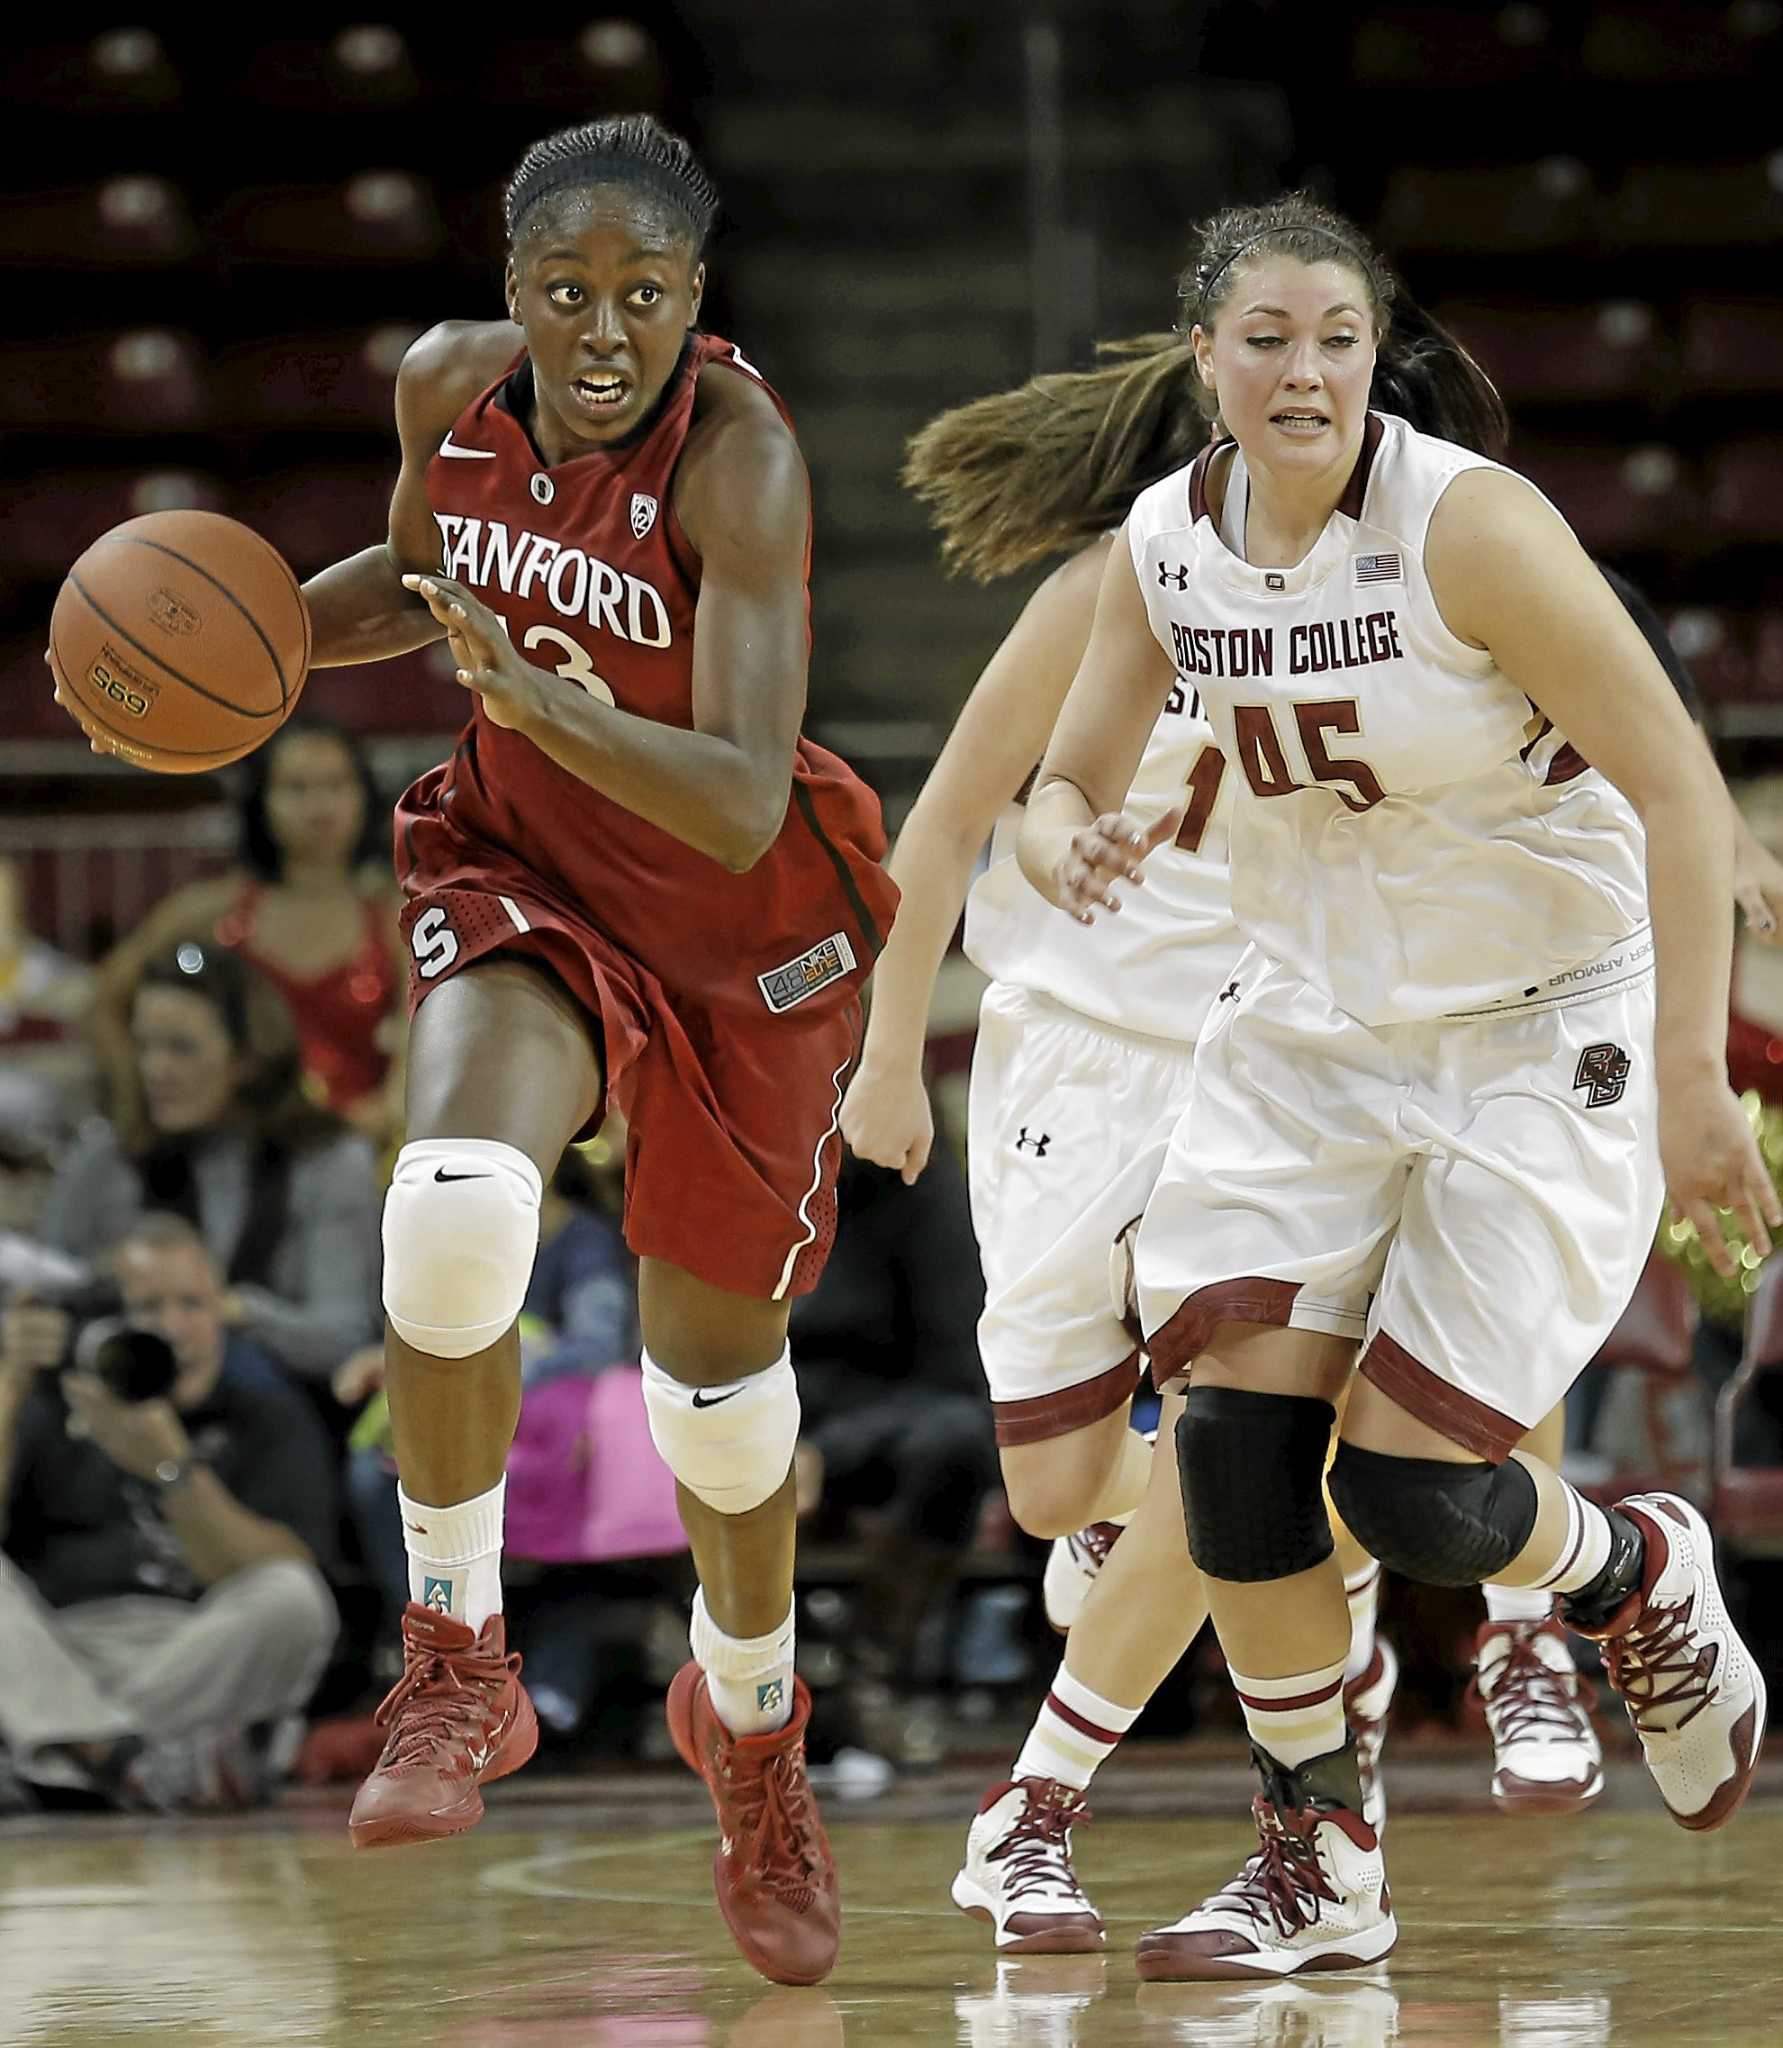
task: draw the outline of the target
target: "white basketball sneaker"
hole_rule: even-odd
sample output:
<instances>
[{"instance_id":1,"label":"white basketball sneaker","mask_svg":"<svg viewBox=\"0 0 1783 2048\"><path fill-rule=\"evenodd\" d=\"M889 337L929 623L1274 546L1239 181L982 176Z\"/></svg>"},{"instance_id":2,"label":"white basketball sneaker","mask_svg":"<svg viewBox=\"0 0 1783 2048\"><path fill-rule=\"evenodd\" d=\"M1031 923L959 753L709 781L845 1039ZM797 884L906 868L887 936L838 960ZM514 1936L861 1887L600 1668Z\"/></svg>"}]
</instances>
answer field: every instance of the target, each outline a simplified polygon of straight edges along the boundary
<instances>
[{"instance_id":1,"label":"white basketball sneaker","mask_svg":"<svg viewBox=\"0 0 1783 2048\"><path fill-rule=\"evenodd\" d=\"M1712 1539L1707 1523L1690 1502L1670 1493L1647 1493L1624 1499L1615 1506L1641 1528L1647 1546L1640 1587L1602 1628L1586 1631L1602 1642L1607 1676L1626 1706L1651 1772L1675 1821L1694 1832L1715 1829L1729 1821L1749 1791L1766 1727L1766 1687L1760 1670L1731 1624L1714 1570Z\"/></svg>"},{"instance_id":2,"label":"white basketball sneaker","mask_svg":"<svg viewBox=\"0 0 1783 2048\"><path fill-rule=\"evenodd\" d=\"M1136 1947L1136 1971L1143 1981L1184 1981L1241 1977L1283 1977L1307 1970L1326 1972L1366 1969L1386 1957L1398 1938L1378 1838L1361 1816L1346 1807L1308 1801L1295 1773L1269 1770L1264 1780L1271 1793L1252 1802L1261 1847L1231 1883L1177 1922L1144 1934Z\"/></svg>"},{"instance_id":3,"label":"white basketball sneaker","mask_svg":"<svg viewBox=\"0 0 1783 2048\"><path fill-rule=\"evenodd\" d=\"M1080 1791L1051 1779L1027 1777L990 1787L969 1830L965 1860L952 1885L952 1901L969 1915L992 1923L998 1954L1075 1954L1101 1950L1105 1943L1105 1926L1081 1888L1071 1860L1071 1828L1091 1817Z\"/></svg>"},{"instance_id":4,"label":"white basketball sneaker","mask_svg":"<svg viewBox=\"0 0 1783 2048\"><path fill-rule=\"evenodd\" d=\"M1363 1817L1378 1837L1384 1828L1386 1805L1384 1784L1378 1766L1387 1730L1387 1721L1399 1674L1399 1663L1390 1643L1377 1636L1370 1664L1357 1679L1345 1683L1344 1694L1345 1714L1355 1738L1357 1770L1363 1795Z\"/></svg>"},{"instance_id":5,"label":"white basketball sneaker","mask_svg":"<svg viewBox=\"0 0 1783 2048\"><path fill-rule=\"evenodd\" d=\"M1052 1541L1043 1575L1043 1603L1047 1621L1058 1634L1066 1635L1077 1620L1089 1591L1125 1526L1125 1522L1102 1521Z\"/></svg>"},{"instance_id":6,"label":"white basketball sneaker","mask_svg":"<svg viewBox=\"0 0 1783 2048\"><path fill-rule=\"evenodd\" d=\"M1557 1620L1485 1622L1476 1635L1474 1690L1485 1711L1493 1746L1492 1798L1509 1812L1576 1812L1598 1797L1604 1786L1601 1746L1591 1716L1588 1684L1578 1672Z\"/></svg>"}]
</instances>

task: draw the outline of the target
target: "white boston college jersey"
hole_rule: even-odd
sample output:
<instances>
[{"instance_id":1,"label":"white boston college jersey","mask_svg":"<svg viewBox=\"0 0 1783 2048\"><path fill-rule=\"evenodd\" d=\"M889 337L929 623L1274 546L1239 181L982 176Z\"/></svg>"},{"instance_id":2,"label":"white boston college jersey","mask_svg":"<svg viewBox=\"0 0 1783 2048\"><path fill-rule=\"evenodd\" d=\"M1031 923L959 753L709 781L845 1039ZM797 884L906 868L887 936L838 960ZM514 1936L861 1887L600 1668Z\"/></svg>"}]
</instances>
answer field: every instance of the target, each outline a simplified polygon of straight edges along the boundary
<instances>
[{"instance_id":1,"label":"white boston college jersey","mask_svg":"<svg viewBox=\"0 0 1783 2048\"><path fill-rule=\"evenodd\" d=\"M994 830L987 872L975 884L966 907L964 945L968 957L993 980L1049 997L1086 1017L1124 1030L1191 1043L1243 944L1232 915L1228 866L1232 779L1192 684L1178 681L1159 715L1130 788L1127 810L1146 822L1181 801L1187 808L1176 842L1147 856L1144 886L1123 889L1119 913L1102 912L1086 927L1039 896L1022 874L1014 856L1023 808L1009 805Z\"/></svg>"},{"instance_id":2,"label":"white boston college jersey","mask_svg":"<svg viewBox=\"0 0 1783 2048\"><path fill-rule=\"evenodd\" d=\"M1360 457L1344 497L1309 554L1292 569L1254 568L1241 557L1248 484L1241 452L1226 442L1141 494L1127 522L1132 555L1153 630L1188 689L1198 691L1239 790L1231 825L1232 906L1243 933L1362 1023L1389 1024L1458 1013L1493 1003L1603 954L1647 920L1643 833L1630 803L1555 732L1483 651L1458 640L1441 618L1424 569L1425 534L1444 490L1464 470L1499 466L1389 415L1370 413ZM1211 461L1227 464L1226 535L1215 529L1205 491Z\"/></svg>"}]
</instances>

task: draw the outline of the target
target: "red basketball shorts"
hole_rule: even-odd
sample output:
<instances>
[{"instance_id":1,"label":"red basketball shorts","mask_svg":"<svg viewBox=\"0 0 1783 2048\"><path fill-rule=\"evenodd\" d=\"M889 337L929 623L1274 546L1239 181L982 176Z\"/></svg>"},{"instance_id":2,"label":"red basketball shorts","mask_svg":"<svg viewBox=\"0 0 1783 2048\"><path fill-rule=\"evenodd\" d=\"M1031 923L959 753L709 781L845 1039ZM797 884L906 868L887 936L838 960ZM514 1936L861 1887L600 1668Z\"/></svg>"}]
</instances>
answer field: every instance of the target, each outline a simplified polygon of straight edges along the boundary
<instances>
[{"instance_id":1,"label":"red basketball shorts","mask_svg":"<svg viewBox=\"0 0 1783 2048\"><path fill-rule=\"evenodd\" d=\"M762 1300L792 1297L814 1288L834 1238L841 1098L860 1043L861 1004L853 988L826 1005L753 1018L745 1006L719 1009L667 990L655 976L539 884L525 868L483 845L473 866L410 873L401 923L410 954L410 1016L432 988L496 952L541 961L599 1023L608 1096L628 1123L624 1232L635 1255L665 1260L720 1288Z\"/></svg>"}]
</instances>

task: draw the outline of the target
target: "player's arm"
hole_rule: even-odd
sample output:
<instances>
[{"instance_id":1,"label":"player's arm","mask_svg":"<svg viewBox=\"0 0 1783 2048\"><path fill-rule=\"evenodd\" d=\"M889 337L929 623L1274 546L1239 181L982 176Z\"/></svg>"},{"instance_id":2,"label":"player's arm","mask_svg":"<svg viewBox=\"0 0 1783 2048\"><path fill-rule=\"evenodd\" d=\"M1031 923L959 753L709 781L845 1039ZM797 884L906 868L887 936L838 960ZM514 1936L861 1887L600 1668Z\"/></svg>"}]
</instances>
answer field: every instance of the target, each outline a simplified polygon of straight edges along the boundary
<instances>
[{"instance_id":1,"label":"player's arm","mask_svg":"<svg viewBox=\"0 0 1783 2048\"><path fill-rule=\"evenodd\" d=\"M774 842L784 818L806 691L807 645L805 558L810 500L804 466L793 438L766 396L723 373L738 389L715 395L709 427L683 457L674 508L702 563L692 654L693 729L682 729L619 709L567 687L517 654L491 612L470 591L442 576L410 577L447 630L463 683L478 693L491 720L523 733L570 774L734 872L747 871Z\"/></svg>"},{"instance_id":2,"label":"player's arm","mask_svg":"<svg viewBox=\"0 0 1783 2048\"><path fill-rule=\"evenodd\" d=\"M841 1108L841 1130L853 1151L914 1181L926 1163L934 1130L921 1070L928 1016L938 970L959 920L976 859L996 820L1038 762L1085 648L1109 542L1095 541L1051 574L1037 589L981 674L904 823L888 866L901 891L897 920L876 965L861 1061Z\"/></svg>"},{"instance_id":3,"label":"player's arm","mask_svg":"<svg viewBox=\"0 0 1783 2048\"><path fill-rule=\"evenodd\" d=\"M1446 622L1462 639L1489 650L1501 671L1637 809L1646 831L1648 884L1658 977L1655 1055L1660 1094L1660 1144L1673 1201L1695 1224L1718 1268L1729 1260L1714 1209L1738 1206L1754 1243L1768 1250L1765 1218L1783 1225L1783 1213L1726 1079L1725 1055L1732 940L1733 834L1726 792L1703 735L1692 722L1636 625L1558 514L1520 480L1500 471L1473 471L1451 484L1432 519L1425 555L1432 589Z\"/></svg>"},{"instance_id":4,"label":"player's arm","mask_svg":"<svg viewBox=\"0 0 1783 2048\"><path fill-rule=\"evenodd\" d=\"M1124 527L1112 550L1102 578L1089 641L1057 722L1024 818L1018 843L1018 859L1031 884L1047 899L1087 925L1099 906L1119 910L1115 882L1139 885L1144 855L1173 836L1182 821L1180 808L1146 824L1129 817L1123 808L1148 737L1176 678L1173 665L1152 634Z\"/></svg>"},{"instance_id":5,"label":"player's arm","mask_svg":"<svg viewBox=\"0 0 1783 2048\"><path fill-rule=\"evenodd\" d=\"M392 657L440 640L445 630L401 580L405 573L439 566L440 534L427 499L425 480L429 463L464 407L499 374L517 347L516 331L504 323L447 322L430 329L410 346L399 369L396 386L396 416L403 460L392 498L386 539L320 572L304 585L314 636L312 667L347 665Z\"/></svg>"}]
</instances>

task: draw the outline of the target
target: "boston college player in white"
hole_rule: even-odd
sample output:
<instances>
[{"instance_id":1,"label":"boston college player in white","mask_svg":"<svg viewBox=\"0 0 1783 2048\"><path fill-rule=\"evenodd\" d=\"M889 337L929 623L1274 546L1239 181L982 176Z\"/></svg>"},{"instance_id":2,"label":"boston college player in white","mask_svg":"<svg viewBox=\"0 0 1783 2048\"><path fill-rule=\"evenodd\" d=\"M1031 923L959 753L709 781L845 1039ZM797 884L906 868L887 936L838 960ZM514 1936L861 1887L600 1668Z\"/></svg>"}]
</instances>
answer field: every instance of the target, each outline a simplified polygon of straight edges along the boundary
<instances>
[{"instance_id":1,"label":"boston college player in white","mask_svg":"<svg viewBox=\"0 0 1783 2048\"><path fill-rule=\"evenodd\" d=\"M1160 1377L1193 1375L1177 1437L1188 1528L1262 1774L1258 1851L1224 1890L1139 1945L1143 1976L1184 1978L1367 1967L1397 1940L1378 1839L1365 1820L1340 1698L1348 1625L1319 1486L1338 1394L1364 1345L1329 1485L1350 1528L1385 1564L1432 1583L1502 1582L1557 1591L1568 1625L1598 1636L1670 1812L1687 1828L1720 1826L1747 1792L1764 1725L1764 1683L1725 1614L1703 1519L1681 1498L1650 1493L1601 1511L1516 1444L1595 1351L1632 1291L1666 1188L1726 1266L1716 1207L1736 1208L1761 1252L1783 1214L1725 1078L1732 836L1714 765L1637 632L1552 508L1521 478L1368 404L1395 286L1354 226L1297 196L1210 222L1187 284L1197 361L1231 441L1139 498L1105 576L1091 638L1024 819L1019 858L1038 889L1082 919L1118 899L1146 834L1125 805L1152 723L1182 669L1198 683L1240 792L1232 827L1234 909L1252 944L1196 1047L1192 1142L1173 1142L1137 1243L1140 1312ZM1478 369L1435 334L1401 373L1465 417Z\"/></svg>"}]
</instances>

